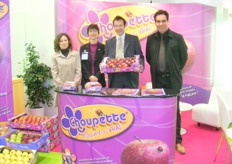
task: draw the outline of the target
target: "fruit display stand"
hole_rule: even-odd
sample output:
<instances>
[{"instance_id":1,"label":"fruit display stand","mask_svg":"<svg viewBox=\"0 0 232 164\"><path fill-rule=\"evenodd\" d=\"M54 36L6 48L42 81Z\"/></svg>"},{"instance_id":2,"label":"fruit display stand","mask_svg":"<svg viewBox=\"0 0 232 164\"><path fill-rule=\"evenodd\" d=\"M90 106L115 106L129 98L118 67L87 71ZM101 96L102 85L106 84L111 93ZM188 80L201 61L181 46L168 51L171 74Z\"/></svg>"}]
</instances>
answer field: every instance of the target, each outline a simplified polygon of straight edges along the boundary
<instances>
[{"instance_id":1,"label":"fruit display stand","mask_svg":"<svg viewBox=\"0 0 232 164\"><path fill-rule=\"evenodd\" d=\"M163 163L168 164L174 164L175 145L176 111L177 100L176 95L165 91L166 95L156 96L113 96L114 91L107 89L103 94L89 94L83 90L76 92L72 92L57 90L59 98L59 116L61 139L61 146L63 157L63 163L73 163L77 164L92 163L132 164L140 163L145 164ZM138 153L142 151L144 153Z\"/></svg>"}]
</instances>

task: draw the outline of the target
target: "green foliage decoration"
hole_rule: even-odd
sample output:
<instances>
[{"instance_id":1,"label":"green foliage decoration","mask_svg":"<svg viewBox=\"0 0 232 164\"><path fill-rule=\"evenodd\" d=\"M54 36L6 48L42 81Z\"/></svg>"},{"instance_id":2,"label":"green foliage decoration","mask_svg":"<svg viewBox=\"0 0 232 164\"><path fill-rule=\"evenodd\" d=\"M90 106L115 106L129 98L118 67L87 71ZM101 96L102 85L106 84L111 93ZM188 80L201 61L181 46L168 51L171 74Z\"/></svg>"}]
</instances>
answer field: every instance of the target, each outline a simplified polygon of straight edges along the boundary
<instances>
[{"instance_id":1,"label":"green foliage decoration","mask_svg":"<svg viewBox=\"0 0 232 164\"><path fill-rule=\"evenodd\" d=\"M26 105L30 108L39 108L44 106L42 105L47 105L48 107L52 106L53 98L50 91L54 88L54 86L48 83L48 80L52 79L51 70L51 68L45 64L40 62L39 59L40 59L39 52L37 51L35 46L31 43L27 43L26 45L25 43L26 49L26 59L23 71L23 75L21 75L24 81L26 88L25 92L27 96L27 101Z\"/></svg>"}]
</instances>

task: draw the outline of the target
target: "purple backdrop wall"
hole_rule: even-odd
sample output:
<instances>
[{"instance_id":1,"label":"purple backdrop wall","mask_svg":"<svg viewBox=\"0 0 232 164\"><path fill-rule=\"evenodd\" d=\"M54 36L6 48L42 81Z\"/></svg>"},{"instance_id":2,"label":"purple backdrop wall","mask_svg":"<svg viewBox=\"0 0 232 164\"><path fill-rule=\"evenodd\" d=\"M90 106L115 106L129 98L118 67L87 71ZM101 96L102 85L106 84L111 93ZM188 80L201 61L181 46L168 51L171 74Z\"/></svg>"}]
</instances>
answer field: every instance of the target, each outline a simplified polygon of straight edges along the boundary
<instances>
[{"instance_id":1,"label":"purple backdrop wall","mask_svg":"<svg viewBox=\"0 0 232 164\"><path fill-rule=\"evenodd\" d=\"M122 16L127 20L127 24L126 32L132 34L138 35L144 55L145 55L146 43L146 38L156 30L152 16L157 10L162 9L167 10L170 15L170 29L183 35L188 45L189 57L188 67L183 75L184 84L188 86L185 88L185 92L192 92L194 87L195 89L193 94L189 94L189 97L204 95L209 95L207 94L200 94L202 90L197 90L197 88L210 89L211 87L210 81L211 59L210 45L212 38L213 31L212 30L216 12L216 8L200 4L161 4L151 3L153 4L145 3L124 3L102 2L98 2L78 0L65 0L67 1L59 0L57 2L57 33L62 32L67 32L71 37L73 41L75 49L79 50L81 45L88 42L88 38L86 35L86 28L89 23L97 23L100 27L101 35L98 40L104 43L106 39L108 39L115 35L113 31L112 20L117 14ZM140 87L151 81L149 65L146 62L145 71L140 76ZM207 102L208 97L204 98L203 102ZM183 101L187 96L186 95L182 97Z\"/></svg>"},{"instance_id":2,"label":"purple backdrop wall","mask_svg":"<svg viewBox=\"0 0 232 164\"><path fill-rule=\"evenodd\" d=\"M13 100L12 85L11 61L10 40L10 30L9 9L9 1L7 0L3 0L1 1L0 2L0 122L7 121L7 119L12 117L13 115Z\"/></svg>"}]
</instances>

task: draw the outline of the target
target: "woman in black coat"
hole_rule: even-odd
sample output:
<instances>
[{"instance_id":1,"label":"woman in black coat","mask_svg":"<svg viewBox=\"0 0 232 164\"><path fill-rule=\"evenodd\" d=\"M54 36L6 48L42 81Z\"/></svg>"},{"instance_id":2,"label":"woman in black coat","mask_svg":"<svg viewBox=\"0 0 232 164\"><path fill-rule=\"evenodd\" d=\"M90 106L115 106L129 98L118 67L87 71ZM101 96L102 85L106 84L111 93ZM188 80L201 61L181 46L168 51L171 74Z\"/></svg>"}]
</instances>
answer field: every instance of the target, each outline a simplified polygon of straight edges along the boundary
<instances>
[{"instance_id":1,"label":"woman in black coat","mask_svg":"<svg viewBox=\"0 0 232 164\"><path fill-rule=\"evenodd\" d=\"M103 56L105 52L105 45L102 44L98 42L99 31L99 27L95 24L90 24L87 29L87 33L89 37L90 41L86 44L81 46L80 48L80 52L82 76L82 88L88 82L98 82L104 87L106 86L104 74L100 73L100 70L99 65L101 62L103 58Z\"/></svg>"}]
</instances>

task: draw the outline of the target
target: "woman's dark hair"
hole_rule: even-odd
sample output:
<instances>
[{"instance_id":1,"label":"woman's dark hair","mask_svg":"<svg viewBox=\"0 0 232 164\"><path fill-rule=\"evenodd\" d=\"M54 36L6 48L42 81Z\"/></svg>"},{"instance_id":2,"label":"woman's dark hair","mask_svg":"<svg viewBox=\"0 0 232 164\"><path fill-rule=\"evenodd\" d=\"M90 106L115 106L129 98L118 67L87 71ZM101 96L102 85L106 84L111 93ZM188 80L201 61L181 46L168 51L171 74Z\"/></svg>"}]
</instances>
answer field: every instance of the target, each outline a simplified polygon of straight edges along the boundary
<instances>
[{"instance_id":1,"label":"woman's dark hair","mask_svg":"<svg viewBox=\"0 0 232 164\"><path fill-rule=\"evenodd\" d=\"M113 26L114 24L114 22L117 21L122 20L124 24L125 27L126 25L126 20L122 17L120 16L116 16L113 21Z\"/></svg>"},{"instance_id":2,"label":"woman's dark hair","mask_svg":"<svg viewBox=\"0 0 232 164\"><path fill-rule=\"evenodd\" d=\"M61 37L64 36L66 36L68 40L69 45L68 48L72 50L72 43L71 39L68 35L67 33L61 33L57 35L54 41L54 50L55 52L59 52L61 50L59 45Z\"/></svg>"},{"instance_id":3,"label":"woman's dark hair","mask_svg":"<svg viewBox=\"0 0 232 164\"><path fill-rule=\"evenodd\" d=\"M89 31L93 29L94 29L98 31L98 35L100 33L99 30L99 28L97 24L90 24L87 29L87 34L89 34Z\"/></svg>"},{"instance_id":4,"label":"woman's dark hair","mask_svg":"<svg viewBox=\"0 0 232 164\"><path fill-rule=\"evenodd\" d=\"M165 15L167 19L168 22L169 18L169 15L167 11L163 10L158 10L154 15L154 21L156 21L156 17L159 15Z\"/></svg>"}]
</instances>

